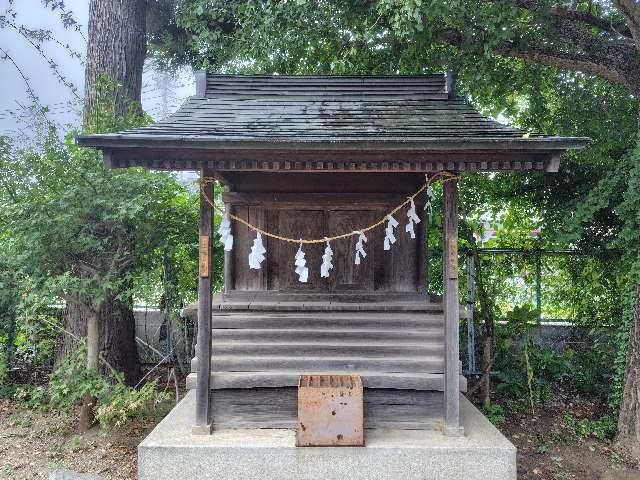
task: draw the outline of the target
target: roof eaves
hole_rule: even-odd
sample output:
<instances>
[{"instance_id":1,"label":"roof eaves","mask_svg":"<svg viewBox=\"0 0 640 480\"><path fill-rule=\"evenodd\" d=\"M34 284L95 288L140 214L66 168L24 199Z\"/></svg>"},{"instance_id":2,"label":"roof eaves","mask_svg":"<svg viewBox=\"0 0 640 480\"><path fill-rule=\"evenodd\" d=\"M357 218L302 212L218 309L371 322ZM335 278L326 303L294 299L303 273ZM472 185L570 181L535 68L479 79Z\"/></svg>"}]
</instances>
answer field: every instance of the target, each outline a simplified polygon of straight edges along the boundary
<instances>
[{"instance_id":1,"label":"roof eaves","mask_svg":"<svg viewBox=\"0 0 640 480\"><path fill-rule=\"evenodd\" d=\"M212 150L221 149L282 150L306 148L312 150L340 151L359 150L382 151L386 150L421 151L518 150L558 150L581 149L589 145L591 139L584 137L565 137L551 136L523 138L519 137L413 137L409 138L399 137L372 138L368 137L336 138L312 137L292 139L288 138L269 137L253 138L225 136L221 137L189 135L127 134L116 134L86 135L77 137L77 143L81 146L105 149L142 148L161 148L172 149L179 148Z\"/></svg>"}]
</instances>

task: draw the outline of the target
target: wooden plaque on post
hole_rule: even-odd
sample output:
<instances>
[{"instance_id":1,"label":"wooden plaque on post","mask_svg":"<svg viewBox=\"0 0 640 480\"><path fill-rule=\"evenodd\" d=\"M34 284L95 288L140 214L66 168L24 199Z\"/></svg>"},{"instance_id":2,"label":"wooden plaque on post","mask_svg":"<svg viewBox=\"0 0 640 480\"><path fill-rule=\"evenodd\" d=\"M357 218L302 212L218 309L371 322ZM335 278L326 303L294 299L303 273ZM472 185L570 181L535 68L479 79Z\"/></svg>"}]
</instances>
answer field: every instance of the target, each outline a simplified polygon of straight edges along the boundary
<instances>
[{"instance_id":1,"label":"wooden plaque on post","mask_svg":"<svg viewBox=\"0 0 640 480\"><path fill-rule=\"evenodd\" d=\"M199 250L199 268L200 276L205 278L210 276L210 271L209 273L210 258L209 235L200 235Z\"/></svg>"}]
</instances>

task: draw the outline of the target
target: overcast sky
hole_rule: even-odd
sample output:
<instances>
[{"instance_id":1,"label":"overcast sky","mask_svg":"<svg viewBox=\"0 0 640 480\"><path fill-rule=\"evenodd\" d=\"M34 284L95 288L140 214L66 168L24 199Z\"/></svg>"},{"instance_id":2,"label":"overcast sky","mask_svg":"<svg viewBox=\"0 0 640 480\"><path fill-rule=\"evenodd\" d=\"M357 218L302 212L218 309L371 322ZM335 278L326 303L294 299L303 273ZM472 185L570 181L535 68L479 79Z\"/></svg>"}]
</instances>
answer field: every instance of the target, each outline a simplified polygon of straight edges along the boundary
<instances>
[{"instance_id":1,"label":"overcast sky","mask_svg":"<svg viewBox=\"0 0 640 480\"><path fill-rule=\"evenodd\" d=\"M0 47L8 52L28 79L42 104L50 108L52 119L61 126L78 125L80 121L80 106L71 91L57 79L46 61L30 43L11 27L0 28ZM60 20L59 11L53 12L42 5L42 0L15 0L14 7L18 14L15 23L33 29L50 29L57 41L82 54L82 59L73 58L63 47L52 42L46 43L44 49L47 56L57 63L59 71L78 88L78 96L82 99L84 82L84 60L86 44L81 34L73 30L65 30ZM191 73L186 71L174 79L163 79L163 74L146 69L143 76L142 104L145 110L157 119L175 110L195 89ZM29 105L29 99L24 81L16 68L9 60L0 61L0 135L22 136L25 126L18 124L10 112L20 110L20 105ZM76 20L80 23L85 37L87 24L89 0L65 0L66 8L72 11ZM9 5L9 0L0 0L0 15L4 15ZM162 85L166 85L166 95Z\"/></svg>"}]
</instances>

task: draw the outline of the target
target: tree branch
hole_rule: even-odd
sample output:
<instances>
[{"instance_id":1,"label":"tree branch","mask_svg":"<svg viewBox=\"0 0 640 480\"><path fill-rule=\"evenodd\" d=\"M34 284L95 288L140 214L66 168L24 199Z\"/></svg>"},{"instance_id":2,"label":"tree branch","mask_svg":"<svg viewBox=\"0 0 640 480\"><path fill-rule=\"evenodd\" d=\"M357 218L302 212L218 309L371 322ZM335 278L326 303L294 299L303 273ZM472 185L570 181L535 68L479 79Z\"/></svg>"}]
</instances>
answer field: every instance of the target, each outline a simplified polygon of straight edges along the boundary
<instances>
[{"instance_id":1,"label":"tree branch","mask_svg":"<svg viewBox=\"0 0 640 480\"><path fill-rule=\"evenodd\" d=\"M579 22L599 29L610 34L631 39L632 35L630 30L626 24L620 22L614 23L612 18L601 17L588 12L581 11L557 7L550 9L551 16L560 17L575 22Z\"/></svg>"},{"instance_id":2,"label":"tree branch","mask_svg":"<svg viewBox=\"0 0 640 480\"><path fill-rule=\"evenodd\" d=\"M549 14L552 16L565 19L577 23L583 23L598 28L604 32L621 37L629 38L634 40L637 46L640 45L634 33L630 23L626 25L620 22L614 22L614 18L594 15L591 8L587 11L581 11L576 9L575 2L571 8L556 5L549 10ZM640 24L638 8L635 4L635 0L614 0L615 3L628 20L629 16L624 11L625 8L631 12L635 12L636 21L636 25ZM542 6L538 0L514 0L515 5L523 9L533 11Z\"/></svg>"},{"instance_id":3,"label":"tree branch","mask_svg":"<svg viewBox=\"0 0 640 480\"><path fill-rule=\"evenodd\" d=\"M560 17L554 17L548 25L551 35L555 35L558 44L554 46L554 50L564 53L569 52L575 52L582 55L595 64L600 65L616 70L619 74L627 71L630 64L639 53L631 41L631 45L626 41L618 39L610 39L594 35L582 26L566 18Z\"/></svg>"},{"instance_id":4,"label":"tree branch","mask_svg":"<svg viewBox=\"0 0 640 480\"><path fill-rule=\"evenodd\" d=\"M77 87L66 77L61 73L56 62L51 58L46 55L40 43L36 43L34 40L33 31L28 30L23 26L19 27L14 23L7 20L3 20L3 23L10 26L30 44L48 64L54 74L62 84L66 86L79 101L80 97L77 92Z\"/></svg>"},{"instance_id":5,"label":"tree branch","mask_svg":"<svg viewBox=\"0 0 640 480\"><path fill-rule=\"evenodd\" d=\"M82 31L82 27L74 17L73 12L67 9L63 0L41 0L43 5L51 9L53 13L56 9L60 11L60 19L62 24L65 29L72 28L79 33L79 34L86 43L87 39Z\"/></svg>"},{"instance_id":6,"label":"tree branch","mask_svg":"<svg viewBox=\"0 0 640 480\"><path fill-rule=\"evenodd\" d=\"M614 4L627 20L628 26L637 48L640 52L640 7L635 0L613 0Z\"/></svg>"},{"instance_id":7,"label":"tree branch","mask_svg":"<svg viewBox=\"0 0 640 480\"><path fill-rule=\"evenodd\" d=\"M510 57L531 60L550 66L565 70L577 71L587 74L599 76L617 84L627 87L637 94L638 86L632 83L634 67L632 61L633 49L622 45L609 44L594 37L582 37L580 32L555 32L560 40L568 43L567 48L560 46L542 46L520 45L514 42L507 43L495 50L500 54ZM445 28L436 33L439 39L454 46L461 47L481 43L482 39L468 37L455 28Z\"/></svg>"},{"instance_id":8,"label":"tree branch","mask_svg":"<svg viewBox=\"0 0 640 480\"><path fill-rule=\"evenodd\" d=\"M634 89L635 87L631 85L625 77L609 67L605 65L594 63L587 57L579 54L565 54L553 51L546 51L542 49L534 50L535 49L526 50L506 49L501 52L510 57L532 60L550 66L564 70L577 71L602 77L612 82L629 88Z\"/></svg>"},{"instance_id":9,"label":"tree branch","mask_svg":"<svg viewBox=\"0 0 640 480\"><path fill-rule=\"evenodd\" d=\"M0 46L0 60L7 60L11 62L19 74L22 78L27 90L28 95L32 102L42 107L40 104L39 99L32 87L29 79L20 67L12 56L4 49Z\"/></svg>"}]
</instances>

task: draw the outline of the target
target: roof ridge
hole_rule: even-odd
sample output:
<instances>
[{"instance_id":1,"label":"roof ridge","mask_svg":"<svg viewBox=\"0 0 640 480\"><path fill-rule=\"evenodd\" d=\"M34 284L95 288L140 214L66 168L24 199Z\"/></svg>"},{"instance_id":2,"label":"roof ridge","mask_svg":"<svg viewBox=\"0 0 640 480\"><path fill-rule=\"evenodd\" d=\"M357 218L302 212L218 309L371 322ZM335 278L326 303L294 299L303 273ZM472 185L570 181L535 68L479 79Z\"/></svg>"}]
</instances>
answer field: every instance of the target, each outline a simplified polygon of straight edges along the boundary
<instances>
[{"instance_id":1,"label":"roof ridge","mask_svg":"<svg viewBox=\"0 0 640 480\"><path fill-rule=\"evenodd\" d=\"M417 74L411 75L395 75L391 74L373 75L349 75L327 74L305 74L301 75L265 74L230 74L206 73L206 78L274 78L286 79L297 78L303 79L314 78L348 79L374 79L378 78L389 79L409 79L432 78L446 78L444 73Z\"/></svg>"}]
</instances>

